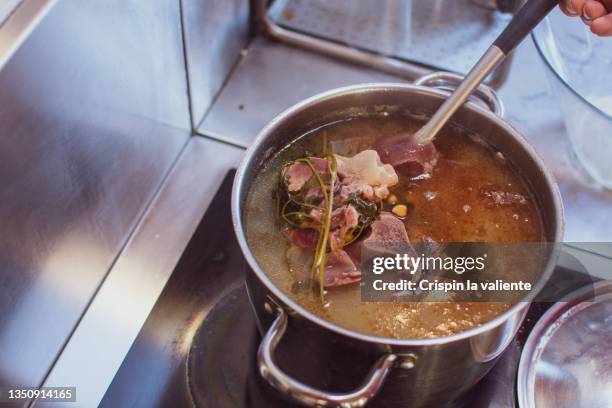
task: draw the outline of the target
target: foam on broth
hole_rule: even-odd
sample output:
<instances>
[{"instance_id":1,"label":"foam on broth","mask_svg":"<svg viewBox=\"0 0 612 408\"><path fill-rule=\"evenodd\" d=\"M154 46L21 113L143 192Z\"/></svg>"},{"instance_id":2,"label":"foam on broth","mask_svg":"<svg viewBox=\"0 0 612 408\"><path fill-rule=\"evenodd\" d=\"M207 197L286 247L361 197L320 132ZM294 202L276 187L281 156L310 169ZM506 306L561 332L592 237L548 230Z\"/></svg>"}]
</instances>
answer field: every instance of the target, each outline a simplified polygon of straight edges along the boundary
<instances>
[{"instance_id":1,"label":"foam on broth","mask_svg":"<svg viewBox=\"0 0 612 408\"><path fill-rule=\"evenodd\" d=\"M364 117L331 124L305 135L283 150L265 165L255 179L247 198L245 209L245 233L251 249L260 266L275 284L306 309L337 325L356 331L377 336L397 338L427 338L451 335L479 325L494 318L509 308L510 304L498 302L362 302L359 283L327 290L328 305L324 308L317 295L293 290L294 280L284 256L287 244L275 223L276 210L273 192L277 182L280 166L288 160L304 156L306 152L320 152L324 131L334 154L350 156L371 147L378 138L417 130L420 125L415 119L398 115ZM400 179L400 183L389 190L410 208L404 223L411 242L418 242L427 237L439 242L526 242L543 240L542 226L535 202L527 186L512 169L510 165L497 157L494 151L472 140L466 131L447 129L439 134L435 144L441 156L430 178L416 180ZM481 190L492 186L522 194L527 198L527 203L519 206L492 206L482 199Z\"/></svg>"}]
</instances>

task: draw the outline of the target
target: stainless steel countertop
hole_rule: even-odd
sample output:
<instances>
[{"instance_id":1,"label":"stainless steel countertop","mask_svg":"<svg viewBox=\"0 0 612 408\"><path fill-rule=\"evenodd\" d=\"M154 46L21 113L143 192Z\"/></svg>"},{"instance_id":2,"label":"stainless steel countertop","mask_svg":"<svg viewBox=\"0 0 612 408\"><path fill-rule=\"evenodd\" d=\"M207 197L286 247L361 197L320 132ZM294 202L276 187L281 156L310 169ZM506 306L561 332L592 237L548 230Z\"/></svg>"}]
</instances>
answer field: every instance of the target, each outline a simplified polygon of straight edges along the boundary
<instances>
[{"instance_id":1,"label":"stainless steel countertop","mask_svg":"<svg viewBox=\"0 0 612 408\"><path fill-rule=\"evenodd\" d=\"M197 129L199 133L246 148L264 125L283 110L312 95L337 87L367 82L398 82L397 78L388 74L339 61L314 53L259 37L255 39L247 50L213 105Z\"/></svg>"},{"instance_id":2,"label":"stainless steel countertop","mask_svg":"<svg viewBox=\"0 0 612 408\"><path fill-rule=\"evenodd\" d=\"M92 407L97 406L139 332L199 222L229 169L237 166L243 153L241 149L200 137L192 137L169 176L114 265L46 380L43 386L75 386L77 390L77 402L79 407ZM74 403L47 403L52 407L73 407ZM47 406L43 402L35 406Z\"/></svg>"},{"instance_id":3,"label":"stainless steel countertop","mask_svg":"<svg viewBox=\"0 0 612 408\"><path fill-rule=\"evenodd\" d=\"M139 0L81 1L23 0L0 28L0 248L0 386L38 386L43 382L112 266L191 136L179 1L169 0L143 3Z\"/></svg>"}]
</instances>

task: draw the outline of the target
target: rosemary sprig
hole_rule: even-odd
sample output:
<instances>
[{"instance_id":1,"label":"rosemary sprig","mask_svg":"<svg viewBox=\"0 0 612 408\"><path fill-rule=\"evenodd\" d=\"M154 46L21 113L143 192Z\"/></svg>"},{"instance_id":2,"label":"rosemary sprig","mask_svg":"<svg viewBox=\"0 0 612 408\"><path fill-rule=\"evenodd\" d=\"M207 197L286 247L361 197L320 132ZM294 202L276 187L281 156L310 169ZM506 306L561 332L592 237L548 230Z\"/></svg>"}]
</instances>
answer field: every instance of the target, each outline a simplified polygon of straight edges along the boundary
<instances>
[{"instance_id":1,"label":"rosemary sprig","mask_svg":"<svg viewBox=\"0 0 612 408\"><path fill-rule=\"evenodd\" d=\"M334 155L327 155L327 164L329 172L329 185L326 184L322 176L308 157L301 158L286 163L281 167L279 181L279 189L283 191L284 204L278 206L279 219L283 220L290 226L296 228L309 228L318 227L319 231L310 273L310 289L314 290L314 284L318 281L322 301L324 301L324 276L327 246L331 225L331 214L333 210L333 189L336 179L336 164ZM316 205L305 202L305 198L299 192L293 193L286 190L287 181L284 176L287 168L296 163L302 163L308 166L313 175L323 197L323 205ZM322 214L322 221L319 221L304 209L313 209L320 210ZM312 223L304 223L302 219L308 219Z\"/></svg>"},{"instance_id":2,"label":"rosemary sprig","mask_svg":"<svg viewBox=\"0 0 612 408\"><path fill-rule=\"evenodd\" d=\"M333 208L334 185L336 180L337 164L334 155L327 155L327 161L329 174L329 185L326 187L319 176L318 178L324 197L324 206L323 223L321 227L311 270L311 286L314 281L318 272L319 293L321 300L324 304L324 277L327 254L327 245L329 238ZM315 177L319 173L312 169L316 172Z\"/></svg>"},{"instance_id":3,"label":"rosemary sprig","mask_svg":"<svg viewBox=\"0 0 612 408\"><path fill-rule=\"evenodd\" d=\"M327 265L328 245L330 237L332 216L334 205L334 188L338 177L336 157L324 147L327 172L321 172L315 168L313 161L308 156L287 162L282 166L277 193L278 220L293 228L310 228L318 230L318 234L309 276L310 290L314 291L314 286L318 283L321 302L325 304L325 291L324 287L325 271ZM350 195L344 204L352 205L359 213L358 225L352 228L345 234L342 245L343 247L355 242L379 215L381 208L380 203L372 202L364 198L359 194L355 193ZM288 191L287 186L286 171L289 165L300 163L307 165L312 173L311 181L299 191L295 192ZM309 199L305 191L317 187L320 191L320 195L315 195L313 199ZM317 210L320 214L314 214L312 210ZM327 146L326 139L324 145Z\"/></svg>"}]
</instances>

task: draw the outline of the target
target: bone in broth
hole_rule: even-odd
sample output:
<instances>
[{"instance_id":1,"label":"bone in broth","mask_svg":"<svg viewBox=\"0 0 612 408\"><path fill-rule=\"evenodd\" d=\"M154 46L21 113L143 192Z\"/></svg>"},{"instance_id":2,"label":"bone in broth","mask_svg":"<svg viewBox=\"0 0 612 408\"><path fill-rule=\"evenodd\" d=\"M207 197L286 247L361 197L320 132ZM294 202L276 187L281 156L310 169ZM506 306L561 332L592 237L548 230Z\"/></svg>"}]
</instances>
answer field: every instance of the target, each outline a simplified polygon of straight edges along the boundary
<instances>
[{"instance_id":1,"label":"bone in broth","mask_svg":"<svg viewBox=\"0 0 612 408\"><path fill-rule=\"evenodd\" d=\"M358 253L355 249L368 240L381 240L387 242L520 242L543 241L542 225L535 201L527 185L501 155L477 140L467 131L447 126L430 146L411 146L397 135L413 133L423 124L410 117L389 115L362 117L334 123L305 134L283 149L260 170L249 192L245 208L245 231L249 245L259 265L276 285L307 310L341 327L376 336L411 339L447 336L482 324L507 310L510 304L501 302L362 302Z\"/></svg>"}]
</instances>

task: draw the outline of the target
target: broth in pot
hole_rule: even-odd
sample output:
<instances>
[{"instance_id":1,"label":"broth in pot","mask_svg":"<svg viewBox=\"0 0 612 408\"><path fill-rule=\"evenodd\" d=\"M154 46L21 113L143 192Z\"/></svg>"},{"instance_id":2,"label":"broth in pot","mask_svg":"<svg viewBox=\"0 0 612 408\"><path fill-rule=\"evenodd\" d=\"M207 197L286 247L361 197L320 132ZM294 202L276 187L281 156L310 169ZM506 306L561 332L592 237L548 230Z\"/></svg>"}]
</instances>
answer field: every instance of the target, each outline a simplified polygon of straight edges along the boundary
<instances>
[{"instance_id":1,"label":"broth in pot","mask_svg":"<svg viewBox=\"0 0 612 408\"><path fill-rule=\"evenodd\" d=\"M404 146L394 135L413 133L422 125L415 118L399 115L359 117L329 124L301 136L283 149L263 167L252 185L247 197L244 215L247 241L261 268L276 285L307 310L339 326L362 333L389 338L418 339L452 335L487 322L508 309L512 304L501 302L362 302L357 247L369 239L391 237L394 241L447 243L452 242L544 242L542 221L529 186L503 157L466 130L447 127L437 136L434 145L416 148ZM409 153L411 160L403 161L396 157L399 152Z\"/></svg>"}]
</instances>

